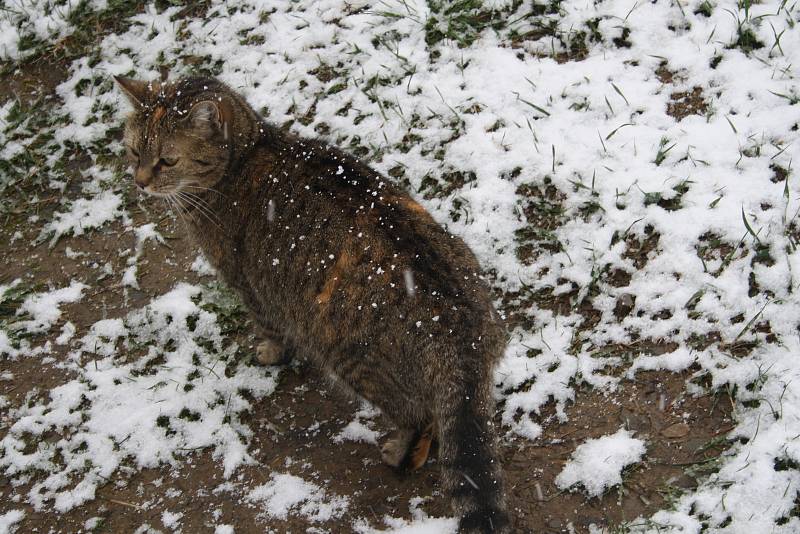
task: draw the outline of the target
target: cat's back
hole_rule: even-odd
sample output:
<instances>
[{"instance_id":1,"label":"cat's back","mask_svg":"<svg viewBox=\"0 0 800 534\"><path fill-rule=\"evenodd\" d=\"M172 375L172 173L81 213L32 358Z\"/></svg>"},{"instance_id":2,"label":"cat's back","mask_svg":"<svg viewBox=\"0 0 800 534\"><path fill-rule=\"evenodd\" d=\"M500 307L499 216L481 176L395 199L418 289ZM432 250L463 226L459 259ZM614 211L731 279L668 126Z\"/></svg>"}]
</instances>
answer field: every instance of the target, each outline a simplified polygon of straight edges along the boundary
<instances>
[{"instance_id":1,"label":"cat's back","mask_svg":"<svg viewBox=\"0 0 800 534\"><path fill-rule=\"evenodd\" d=\"M496 358L505 333L493 306L477 260L463 240L443 229L419 203L375 170L321 141L300 139L274 130L266 147L258 151L244 173L246 181L253 185L249 194L249 229L246 249L252 251L250 265L253 271L251 279L282 308L287 323L327 344L357 343L361 340L390 339L389 343L407 344L421 335L470 345L480 343L492 361Z\"/></svg>"}]
</instances>

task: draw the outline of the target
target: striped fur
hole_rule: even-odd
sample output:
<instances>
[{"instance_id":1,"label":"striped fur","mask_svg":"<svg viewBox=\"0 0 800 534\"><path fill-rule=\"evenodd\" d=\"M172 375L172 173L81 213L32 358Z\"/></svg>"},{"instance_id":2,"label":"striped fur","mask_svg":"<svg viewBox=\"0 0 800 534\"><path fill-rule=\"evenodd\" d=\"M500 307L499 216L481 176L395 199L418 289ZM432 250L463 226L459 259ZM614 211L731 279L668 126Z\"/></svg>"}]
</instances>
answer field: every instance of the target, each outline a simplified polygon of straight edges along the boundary
<instances>
[{"instance_id":1,"label":"striped fur","mask_svg":"<svg viewBox=\"0 0 800 534\"><path fill-rule=\"evenodd\" d=\"M461 517L462 532L508 532L509 527L493 425L492 379L494 366L505 348L505 329L494 309L477 260L462 240L444 230L416 201L368 166L320 141L296 138L264 122L239 95L215 79L193 78L156 86L132 80L118 80L135 105L127 124L125 141L145 191L179 203L190 234L225 281L240 294L260 329L277 344L320 367L345 389L372 402L408 436L417 433L407 457L411 467L425 463L432 437L438 438L443 487ZM437 428L435 435L424 436L428 428ZM264 358L277 358L273 349Z\"/></svg>"}]
</instances>

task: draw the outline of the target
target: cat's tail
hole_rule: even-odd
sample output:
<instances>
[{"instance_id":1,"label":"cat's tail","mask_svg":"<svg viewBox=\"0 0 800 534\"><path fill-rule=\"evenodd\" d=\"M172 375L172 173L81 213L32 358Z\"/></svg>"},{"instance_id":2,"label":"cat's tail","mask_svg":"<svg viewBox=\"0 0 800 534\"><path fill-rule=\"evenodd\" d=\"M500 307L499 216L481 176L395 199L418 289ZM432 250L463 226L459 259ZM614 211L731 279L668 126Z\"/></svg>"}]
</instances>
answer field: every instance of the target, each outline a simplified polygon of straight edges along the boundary
<instances>
[{"instance_id":1,"label":"cat's tail","mask_svg":"<svg viewBox=\"0 0 800 534\"><path fill-rule=\"evenodd\" d=\"M494 426L491 418L492 406L488 392L484 395L474 391L467 391L454 400L453 394L447 395L451 399L441 409L438 422L440 447L439 458L442 465L442 482L445 493L450 497L455 512L460 515L459 532L472 534L505 533L510 532L510 520L506 510L501 466L496 449Z\"/></svg>"}]
</instances>

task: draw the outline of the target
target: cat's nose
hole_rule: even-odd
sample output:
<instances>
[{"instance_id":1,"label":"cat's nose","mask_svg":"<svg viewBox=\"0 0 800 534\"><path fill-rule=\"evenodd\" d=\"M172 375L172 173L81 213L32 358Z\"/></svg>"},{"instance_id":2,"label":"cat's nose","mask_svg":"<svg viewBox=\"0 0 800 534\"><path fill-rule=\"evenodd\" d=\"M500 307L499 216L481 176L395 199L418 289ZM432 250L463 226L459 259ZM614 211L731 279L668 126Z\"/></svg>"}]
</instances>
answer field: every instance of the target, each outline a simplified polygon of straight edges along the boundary
<instances>
[{"instance_id":1,"label":"cat's nose","mask_svg":"<svg viewBox=\"0 0 800 534\"><path fill-rule=\"evenodd\" d=\"M139 189L144 189L151 183L153 175L151 169L144 168L143 166L139 166L136 170L134 176L134 182Z\"/></svg>"}]
</instances>

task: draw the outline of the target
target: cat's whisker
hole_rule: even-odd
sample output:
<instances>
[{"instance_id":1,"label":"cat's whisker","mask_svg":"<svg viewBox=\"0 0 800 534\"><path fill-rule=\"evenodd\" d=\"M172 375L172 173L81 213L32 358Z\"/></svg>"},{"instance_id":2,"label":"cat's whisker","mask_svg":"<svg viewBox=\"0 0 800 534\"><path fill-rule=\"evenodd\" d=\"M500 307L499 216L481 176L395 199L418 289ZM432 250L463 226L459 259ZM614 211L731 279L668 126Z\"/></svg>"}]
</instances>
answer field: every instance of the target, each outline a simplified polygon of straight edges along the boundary
<instances>
[{"instance_id":1,"label":"cat's whisker","mask_svg":"<svg viewBox=\"0 0 800 534\"><path fill-rule=\"evenodd\" d=\"M167 197L163 197L163 199L165 203L168 207L171 212L182 218L182 215L180 211L177 206L176 207L169 196L165 196Z\"/></svg>"},{"instance_id":2,"label":"cat's whisker","mask_svg":"<svg viewBox=\"0 0 800 534\"><path fill-rule=\"evenodd\" d=\"M202 199L196 197L185 192L179 191L175 193L177 197L182 199L186 203L195 208L199 213L220 230L224 232L222 222L219 218L210 208L207 204L201 203Z\"/></svg>"},{"instance_id":3,"label":"cat's whisker","mask_svg":"<svg viewBox=\"0 0 800 534\"><path fill-rule=\"evenodd\" d=\"M211 187L204 187L196 185L193 185L185 184L180 187L185 188L196 189L198 190L209 191L221 196L225 198L229 198L228 196L215 189Z\"/></svg>"},{"instance_id":4,"label":"cat's whisker","mask_svg":"<svg viewBox=\"0 0 800 534\"><path fill-rule=\"evenodd\" d=\"M211 217L218 222L221 223L221 221L209 204L202 199L190 193L183 191L179 191L175 193L185 201L199 210L205 215Z\"/></svg>"},{"instance_id":5,"label":"cat's whisker","mask_svg":"<svg viewBox=\"0 0 800 534\"><path fill-rule=\"evenodd\" d=\"M185 207L180 203L179 199L176 198L171 194L166 197L170 203L174 207L185 226L189 226L188 222L185 217L184 214L191 216L191 215ZM193 216L192 219L194 221Z\"/></svg>"},{"instance_id":6,"label":"cat's whisker","mask_svg":"<svg viewBox=\"0 0 800 534\"><path fill-rule=\"evenodd\" d=\"M186 197L188 197L200 203L209 210L213 213L213 210L210 204L204 199L200 197L196 194L185 191L179 191L179 193Z\"/></svg>"}]
</instances>

